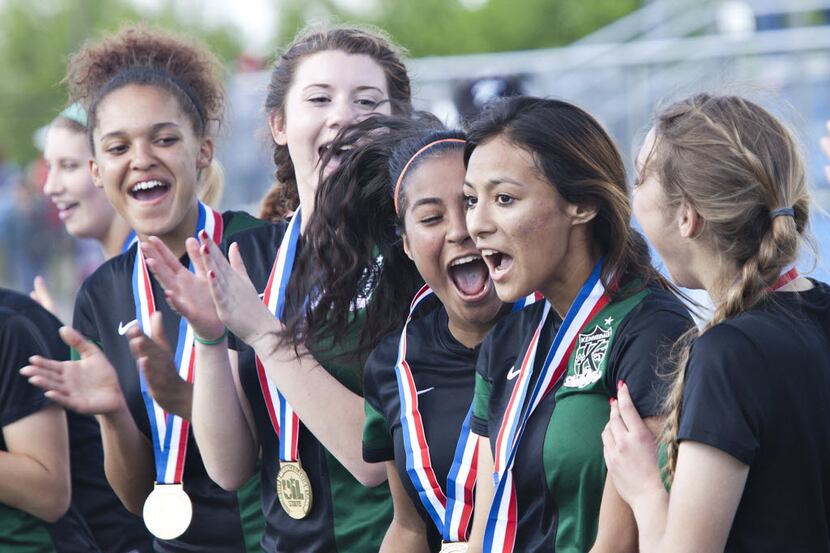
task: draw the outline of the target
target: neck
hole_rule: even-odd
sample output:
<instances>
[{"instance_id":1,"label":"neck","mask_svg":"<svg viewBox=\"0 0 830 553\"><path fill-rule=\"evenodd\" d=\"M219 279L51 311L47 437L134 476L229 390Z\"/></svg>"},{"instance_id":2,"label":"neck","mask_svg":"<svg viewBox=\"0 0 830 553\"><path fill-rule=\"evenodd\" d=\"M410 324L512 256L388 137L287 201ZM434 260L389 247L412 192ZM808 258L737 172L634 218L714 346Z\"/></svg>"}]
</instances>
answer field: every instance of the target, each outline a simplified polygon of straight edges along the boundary
<instances>
[{"instance_id":1,"label":"neck","mask_svg":"<svg viewBox=\"0 0 830 553\"><path fill-rule=\"evenodd\" d=\"M124 219L116 214L108 228L104 236L99 239L105 258L108 260L122 253L122 248L124 244L131 232L131 229Z\"/></svg>"},{"instance_id":2,"label":"neck","mask_svg":"<svg viewBox=\"0 0 830 553\"><path fill-rule=\"evenodd\" d=\"M493 327L493 321L482 323L472 323L455 316L448 311L448 328L450 333L454 339L466 347L472 349L478 346L484 339L487 333Z\"/></svg>"},{"instance_id":3,"label":"neck","mask_svg":"<svg viewBox=\"0 0 830 553\"><path fill-rule=\"evenodd\" d=\"M557 268L557 274L539 290L546 298L560 317L564 318L576 297L593 270L601 255L592 244L585 248L569 248L560 267Z\"/></svg>"},{"instance_id":4,"label":"neck","mask_svg":"<svg viewBox=\"0 0 830 553\"><path fill-rule=\"evenodd\" d=\"M300 203L302 207L302 219L300 228L300 232L304 233L306 227L310 219L315 207L315 199L316 187L314 188L307 185L301 185L298 181L298 195Z\"/></svg>"},{"instance_id":5,"label":"neck","mask_svg":"<svg viewBox=\"0 0 830 553\"><path fill-rule=\"evenodd\" d=\"M198 203L194 203L191 209L180 223L173 229L169 232L163 235L158 235L158 237L173 254L177 257L182 257L186 251L185 242L187 238L193 237L198 219ZM148 236L139 234L139 237L142 242L146 241Z\"/></svg>"}]
</instances>

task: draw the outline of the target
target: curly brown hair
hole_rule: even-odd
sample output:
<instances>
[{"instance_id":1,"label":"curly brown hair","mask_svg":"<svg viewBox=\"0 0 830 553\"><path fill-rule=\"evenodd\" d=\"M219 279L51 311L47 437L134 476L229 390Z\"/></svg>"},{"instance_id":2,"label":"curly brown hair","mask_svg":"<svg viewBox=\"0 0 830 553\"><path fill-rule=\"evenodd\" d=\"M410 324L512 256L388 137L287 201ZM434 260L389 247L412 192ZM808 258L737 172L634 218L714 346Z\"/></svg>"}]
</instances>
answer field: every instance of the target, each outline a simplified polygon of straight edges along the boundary
<instances>
[{"instance_id":1,"label":"curly brown hair","mask_svg":"<svg viewBox=\"0 0 830 553\"><path fill-rule=\"evenodd\" d=\"M301 31L275 62L271 75L265 106L267 112L283 115L285 100L298 66L305 57L326 50L334 50L352 54L368 55L378 63L385 73L393 114L407 114L411 108L411 87L406 67L402 59L403 52L379 29L350 26L319 27L313 26ZM260 217L267 220L281 220L295 210L299 202L295 171L287 146L274 144L273 159L276 166L276 181L262 201Z\"/></svg>"},{"instance_id":2,"label":"curly brown hair","mask_svg":"<svg viewBox=\"0 0 830 553\"><path fill-rule=\"evenodd\" d=\"M129 85L147 85L161 88L173 95L192 124L197 136L204 136L206 132L217 130L223 118L225 96L222 64L207 47L191 39L174 35L166 31L138 25L123 28L116 34L86 43L70 57L64 82L68 85L71 101L78 101L86 108L89 118L88 132L90 139L97 124L96 111L99 104L111 92Z\"/></svg>"}]
</instances>

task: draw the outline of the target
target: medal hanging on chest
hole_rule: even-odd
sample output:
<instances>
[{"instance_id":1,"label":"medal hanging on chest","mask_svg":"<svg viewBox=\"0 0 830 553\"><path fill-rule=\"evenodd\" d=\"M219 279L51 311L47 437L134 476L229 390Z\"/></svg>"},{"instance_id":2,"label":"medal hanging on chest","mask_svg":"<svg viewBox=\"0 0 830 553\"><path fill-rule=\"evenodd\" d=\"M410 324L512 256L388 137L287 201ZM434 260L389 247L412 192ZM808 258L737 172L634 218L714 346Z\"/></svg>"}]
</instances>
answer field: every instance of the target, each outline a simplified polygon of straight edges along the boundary
<instances>
[{"instance_id":1,"label":"medal hanging on chest","mask_svg":"<svg viewBox=\"0 0 830 553\"><path fill-rule=\"evenodd\" d=\"M313 497L311 483L299 460L298 442L299 434L299 418L268 376L260 359L256 357L256 364L258 378L271 423L279 440L279 468L276 484L277 497L286 513L294 519L304 519L311 511ZM283 319L285 306L285 292L294 263L300 231L301 211L298 207L288 227L280 245L262 300L279 321Z\"/></svg>"},{"instance_id":2,"label":"medal hanging on chest","mask_svg":"<svg viewBox=\"0 0 830 553\"><path fill-rule=\"evenodd\" d=\"M139 372L140 387L150 426L156 475L156 482L153 490L144 503L142 515L148 530L159 539L168 540L177 538L187 530L192 518L192 503L183 488L183 475L189 430L189 422L180 417L166 412L154 401L143 374ZM137 247L132 282L137 321L144 332L152 337L150 319L156 308L150 277L141 248ZM175 353L175 363L179 376L189 383L193 383L194 369L194 343L193 332L186 320L181 317ZM195 236L203 229L217 243L221 241L223 226L222 215L199 202L198 219ZM192 273L194 269L191 261L189 269Z\"/></svg>"},{"instance_id":3,"label":"medal hanging on chest","mask_svg":"<svg viewBox=\"0 0 830 553\"><path fill-rule=\"evenodd\" d=\"M400 419L406 458L407 473L425 509L442 535L442 552L466 551L468 532L473 510L473 495L477 472L477 438L470 430L471 410L465 417L455 451L452 466L446 482L446 494L440 484L433 468L422 418L419 411L417 391L411 369L406 359L407 329L416 308L434 292L425 284L412 300L409 316L401 333L395 370L400 404Z\"/></svg>"},{"instance_id":4,"label":"medal hanging on chest","mask_svg":"<svg viewBox=\"0 0 830 553\"><path fill-rule=\"evenodd\" d=\"M555 387L567 371L568 363L579 333L585 326L609 301L600 277L602 265L600 260L580 290L557 331L534 386L530 388L540 336L551 309L550 302L545 302L544 310L523 358L518 376L505 411L495 444L494 477L496 488L485 529L484 542L484 552L508 553L512 552L515 544L517 521L517 501L512 469L518 447L528 420L543 398Z\"/></svg>"}]
</instances>

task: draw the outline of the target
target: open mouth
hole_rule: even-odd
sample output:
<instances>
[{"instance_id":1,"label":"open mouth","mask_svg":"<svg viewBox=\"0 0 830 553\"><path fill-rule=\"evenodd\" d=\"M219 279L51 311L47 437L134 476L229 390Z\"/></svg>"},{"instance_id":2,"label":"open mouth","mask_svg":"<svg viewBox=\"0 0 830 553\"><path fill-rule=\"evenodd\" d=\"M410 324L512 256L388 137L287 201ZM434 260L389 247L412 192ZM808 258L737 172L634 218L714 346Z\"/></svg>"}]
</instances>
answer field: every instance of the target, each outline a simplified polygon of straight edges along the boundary
<instances>
[{"instance_id":1,"label":"open mouth","mask_svg":"<svg viewBox=\"0 0 830 553\"><path fill-rule=\"evenodd\" d=\"M156 179L136 183L129 189L128 194L133 198L139 201L152 201L162 197L167 193L171 185Z\"/></svg>"},{"instance_id":2,"label":"open mouth","mask_svg":"<svg viewBox=\"0 0 830 553\"><path fill-rule=\"evenodd\" d=\"M353 149L353 145L347 145L339 146L336 150L332 151L332 146L330 142L319 147L318 150L319 159L318 163L322 164L325 163L325 170L328 172L338 167L345 156L349 151Z\"/></svg>"},{"instance_id":3,"label":"open mouth","mask_svg":"<svg viewBox=\"0 0 830 553\"><path fill-rule=\"evenodd\" d=\"M472 254L457 259L451 262L448 268L448 274L459 294L466 299L478 299L487 293L488 285L488 269L481 256L477 254Z\"/></svg>"},{"instance_id":4,"label":"open mouth","mask_svg":"<svg viewBox=\"0 0 830 553\"><path fill-rule=\"evenodd\" d=\"M512 266L513 257L493 249L482 249L481 252L484 260L489 270L490 277L495 281L500 280L509 269Z\"/></svg>"},{"instance_id":5,"label":"open mouth","mask_svg":"<svg viewBox=\"0 0 830 553\"><path fill-rule=\"evenodd\" d=\"M79 202L62 202L58 203L54 203L58 211L58 216L62 221L69 217L75 208L79 206Z\"/></svg>"}]
</instances>

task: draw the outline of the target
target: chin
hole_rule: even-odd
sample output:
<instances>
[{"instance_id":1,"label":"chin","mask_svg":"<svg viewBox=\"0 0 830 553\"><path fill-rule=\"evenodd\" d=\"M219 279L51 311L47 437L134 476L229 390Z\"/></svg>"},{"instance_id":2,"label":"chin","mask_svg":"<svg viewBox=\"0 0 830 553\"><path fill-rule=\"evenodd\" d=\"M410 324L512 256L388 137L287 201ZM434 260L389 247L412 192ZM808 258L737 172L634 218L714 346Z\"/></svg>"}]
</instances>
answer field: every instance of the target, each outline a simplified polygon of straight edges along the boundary
<instances>
[{"instance_id":1,"label":"chin","mask_svg":"<svg viewBox=\"0 0 830 553\"><path fill-rule=\"evenodd\" d=\"M507 284L494 284L495 292L501 302L508 303L514 303L520 299L528 295L531 292L522 293L522 290L515 286Z\"/></svg>"}]
</instances>

